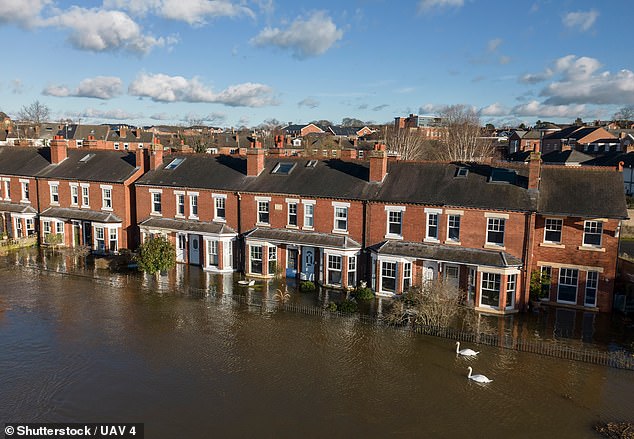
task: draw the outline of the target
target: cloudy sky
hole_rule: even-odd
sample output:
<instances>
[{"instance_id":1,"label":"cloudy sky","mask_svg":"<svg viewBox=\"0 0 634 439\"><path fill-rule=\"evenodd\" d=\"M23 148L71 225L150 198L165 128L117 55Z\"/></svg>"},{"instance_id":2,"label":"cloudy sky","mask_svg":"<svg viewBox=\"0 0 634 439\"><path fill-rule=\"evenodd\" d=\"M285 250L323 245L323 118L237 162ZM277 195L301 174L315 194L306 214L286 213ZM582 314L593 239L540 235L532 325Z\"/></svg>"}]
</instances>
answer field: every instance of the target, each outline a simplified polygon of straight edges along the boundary
<instances>
[{"instance_id":1,"label":"cloudy sky","mask_svg":"<svg viewBox=\"0 0 634 439\"><path fill-rule=\"evenodd\" d=\"M586 120L609 118L618 108L634 104L634 57L630 54L632 0L589 1L583 0L336 0L115 0L85 1L39 0L0 0L0 35L5 47L0 79L0 109L13 117L22 106L38 100L51 108L53 119L70 118L88 123L127 121L132 124L185 124L192 120L220 126L256 125L269 118L292 123L326 118L338 124L344 116L383 123L408 113L431 114L445 104L468 104L478 109L483 123L534 123L537 119L567 122L579 116Z\"/></svg>"}]
</instances>

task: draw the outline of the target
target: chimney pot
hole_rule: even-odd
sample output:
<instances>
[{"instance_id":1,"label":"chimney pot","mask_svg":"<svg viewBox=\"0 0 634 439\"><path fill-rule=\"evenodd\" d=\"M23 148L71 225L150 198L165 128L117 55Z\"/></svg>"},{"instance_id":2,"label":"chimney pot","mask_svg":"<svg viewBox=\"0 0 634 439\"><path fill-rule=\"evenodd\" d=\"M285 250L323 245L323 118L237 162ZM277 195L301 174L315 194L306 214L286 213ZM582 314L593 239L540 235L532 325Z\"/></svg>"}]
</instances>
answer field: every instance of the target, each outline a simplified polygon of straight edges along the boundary
<instances>
[{"instance_id":1,"label":"chimney pot","mask_svg":"<svg viewBox=\"0 0 634 439\"><path fill-rule=\"evenodd\" d=\"M258 176L264 169L264 163L265 153L263 149L259 148L252 148L247 151L247 176Z\"/></svg>"}]
</instances>

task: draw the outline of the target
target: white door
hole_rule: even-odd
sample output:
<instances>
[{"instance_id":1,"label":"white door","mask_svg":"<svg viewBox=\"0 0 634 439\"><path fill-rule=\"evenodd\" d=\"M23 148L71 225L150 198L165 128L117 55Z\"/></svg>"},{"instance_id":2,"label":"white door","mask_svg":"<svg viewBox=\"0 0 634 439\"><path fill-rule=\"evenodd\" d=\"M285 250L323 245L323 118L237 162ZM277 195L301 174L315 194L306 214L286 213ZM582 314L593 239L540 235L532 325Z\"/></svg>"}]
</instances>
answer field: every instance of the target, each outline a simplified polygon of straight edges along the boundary
<instances>
[{"instance_id":1,"label":"white door","mask_svg":"<svg viewBox=\"0 0 634 439\"><path fill-rule=\"evenodd\" d=\"M200 244L199 235L189 235L189 263L195 265L200 265Z\"/></svg>"},{"instance_id":2,"label":"white door","mask_svg":"<svg viewBox=\"0 0 634 439\"><path fill-rule=\"evenodd\" d=\"M302 247L302 279L314 281L315 252L314 247Z\"/></svg>"},{"instance_id":3,"label":"white door","mask_svg":"<svg viewBox=\"0 0 634 439\"><path fill-rule=\"evenodd\" d=\"M423 277L424 281L432 281L437 278L438 269L438 265L437 262L429 261L423 261Z\"/></svg>"},{"instance_id":4,"label":"white door","mask_svg":"<svg viewBox=\"0 0 634 439\"><path fill-rule=\"evenodd\" d=\"M177 262L185 262L186 239L186 235L182 233L178 233L177 235L177 239L176 258Z\"/></svg>"}]
</instances>

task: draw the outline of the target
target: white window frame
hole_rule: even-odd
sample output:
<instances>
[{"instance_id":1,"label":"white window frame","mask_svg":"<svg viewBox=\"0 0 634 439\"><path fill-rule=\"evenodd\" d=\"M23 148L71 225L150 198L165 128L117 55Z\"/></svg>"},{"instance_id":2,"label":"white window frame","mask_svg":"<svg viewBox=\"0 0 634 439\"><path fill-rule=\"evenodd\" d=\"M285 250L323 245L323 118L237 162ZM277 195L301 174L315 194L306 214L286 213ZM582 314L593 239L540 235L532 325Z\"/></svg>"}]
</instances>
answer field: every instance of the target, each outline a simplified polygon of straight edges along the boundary
<instances>
[{"instance_id":1,"label":"white window frame","mask_svg":"<svg viewBox=\"0 0 634 439\"><path fill-rule=\"evenodd\" d=\"M505 246L506 224L507 219L499 217L487 217L486 241L486 245L491 246L503 248ZM490 241L489 237L489 233L502 233L502 242L500 243Z\"/></svg>"},{"instance_id":2,"label":"white window frame","mask_svg":"<svg viewBox=\"0 0 634 439\"><path fill-rule=\"evenodd\" d=\"M212 194L212 198L214 203L214 221L222 222L226 222L226 208L227 194ZM224 210L224 215L220 215L220 209ZM222 206L219 206L219 203L222 203Z\"/></svg>"},{"instance_id":3,"label":"white window frame","mask_svg":"<svg viewBox=\"0 0 634 439\"><path fill-rule=\"evenodd\" d=\"M544 233L543 242L549 244L559 244L562 242L563 224L563 219L559 218L553 218L547 217L549 218L545 218L544 227ZM548 232L559 233L559 240L556 241L547 239L546 237Z\"/></svg>"},{"instance_id":4,"label":"white window frame","mask_svg":"<svg viewBox=\"0 0 634 439\"><path fill-rule=\"evenodd\" d=\"M97 251L105 251L107 247L106 248L105 232L106 228L102 226L95 226L94 229L94 249ZM103 248L102 248L98 245L99 241L103 241Z\"/></svg>"},{"instance_id":5,"label":"white window frame","mask_svg":"<svg viewBox=\"0 0 634 439\"><path fill-rule=\"evenodd\" d=\"M598 289L600 274L598 271L586 271L586 279L584 297L584 306L589 307L596 307L597 303ZM588 301L588 294L589 290L594 290L594 301L590 303Z\"/></svg>"},{"instance_id":6,"label":"white window frame","mask_svg":"<svg viewBox=\"0 0 634 439\"><path fill-rule=\"evenodd\" d=\"M20 179L19 181L21 185L21 202L24 203L30 203L30 189L29 180L27 179Z\"/></svg>"},{"instance_id":7,"label":"white window frame","mask_svg":"<svg viewBox=\"0 0 634 439\"><path fill-rule=\"evenodd\" d=\"M11 201L10 190L10 178L5 178L7 177L3 178L4 196L4 200L7 201Z\"/></svg>"},{"instance_id":8,"label":"white window frame","mask_svg":"<svg viewBox=\"0 0 634 439\"><path fill-rule=\"evenodd\" d=\"M219 244L218 246L218 240L206 240L207 244L207 265L209 266L218 267L220 260L220 256L218 253ZM215 258L215 263L213 262Z\"/></svg>"},{"instance_id":9,"label":"white window frame","mask_svg":"<svg viewBox=\"0 0 634 439\"><path fill-rule=\"evenodd\" d=\"M399 264L397 260L387 259L379 260L380 266L379 264L380 274L380 291L385 293L396 294L398 287L398 268ZM394 279L394 291L384 289L384 287L384 278ZM394 277L390 276L384 276L384 265L389 264L394 266Z\"/></svg>"},{"instance_id":10,"label":"white window frame","mask_svg":"<svg viewBox=\"0 0 634 439\"><path fill-rule=\"evenodd\" d=\"M255 197L256 207L256 225L270 226L271 216L271 197ZM261 221L261 215L267 215L266 222Z\"/></svg>"},{"instance_id":11,"label":"white window frame","mask_svg":"<svg viewBox=\"0 0 634 439\"><path fill-rule=\"evenodd\" d=\"M286 227L291 228L299 228L299 199L286 199L287 209L287 222ZM291 220L294 215L295 224L291 224ZM290 212L294 209L294 213Z\"/></svg>"},{"instance_id":12,"label":"white window frame","mask_svg":"<svg viewBox=\"0 0 634 439\"><path fill-rule=\"evenodd\" d=\"M385 238L390 239L403 239L404 212L406 211L406 206L385 206L386 218L386 231ZM394 233L390 230L390 226L397 223L392 220L396 218L391 216L393 215L398 216L399 220L398 225L400 233Z\"/></svg>"},{"instance_id":13,"label":"white window frame","mask_svg":"<svg viewBox=\"0 0 634 439\"><path fill-rule=\"evenodd\" d=\"M262 275L264 273L263 256L265 247L261 244L249 244L249 262L248 269L250 274L258 274ZM253 261L260 261L260 271L259 273L252 271L253 265ZM254 258L254 253L256 253L259 252L259 258Z\"/></svg>"},{"instance_id":14,"label":"white window frame","mask_svg":"<svg viewBox=\"0 0 634 439\"><path fill-rule=\"evenodd\" d=\"M175 218L185 218L185 198L186 194L185 191L174 191L175 199ZM182 208L182 212L178 211Z\"/></svg>"},{"instance_id":15,"label":"white window frame","mask_svg":"<svg viewBox=\"0 0 634 439\"><path fill-rule=\"evenodd\" d=\"M495 309L499 309L500 296L502 285L502 274L500 273L483 271L480 274L481 279L480 284L479 307L486 308ZM491 285L495 285L496 281L496 277L499 282L497 291L498 295L498 301L496 305L485 304L482 302L483 296L483 292L485 289L485 282L487 287L486 290L489 291L495 291L493 288L487 288Z\"/></svg>"},{"instance_id":16,"label":"white window frame","mask_svg":"<svg viewBox=\"0 0 634 439\"><path fill-rule=\"evenodd\" d=\"M108 232L108 238L106 250L110 252L118 252L118 228L114 227L112 228L107 228ZM112 245L112 244L114 241L114 249Z\"/></svg>"},{"instance_id":17,"label":"white window frame","mask_svg":"<svg viewBox=\"0 0 634 439\"><path fill-rule=\"evenodd\" d=\"M71 198L70 200L71 206L79 206L79 185L76 183L71 183L69 184L70 188L70 192Z\"/></svg>"},{"instance_id":18,"label":"white window frame","mask_svg":"<svg viewBox=\"0 0 634 439\"><path fill-rule=\"evenodd\" d=\"M190 211L189 219L199 219L199 214L198 199L199 193L197 192L189 192L187 193L189 200L189 213Z\"/></svg>"},{"instance_id":19,"label":"white window frame","mask_svg":"<svg viewBox=\"0 0 634 439\"><path fill-rule=\"evenodd\" d=\"M151 201L151 210L150 214L157 216L162 216L162 189L151 189L149 190L151 198L150 203ZM158 203L159 209L156 209ZM158 200L156 199L158 195Z\"/></svg>"},{"instance_id":20,"label":"white window frame","mask_svg":"<svg viewBox=\"0 0 634 439\"><path fill-rule=\"evenodd\" d=\"M505 309L514 309L515 305L515 296L517 289L517 274L507 274L506 293L506 298ZM510 305L509 302L509 297L510 299Z\"/></svg>"},{"instance_id":21,"label":"white window frame","mask_svg":"<svg viewBox=\"0 0 634 439\"><path fill-rule=\"evenodd\" d=\"M302 230L314 230L314 217L316 201L314 200L302 200L303 208L304 212L303 213L303 225ZM310 225L306 224L310 222ZM308 212L310 209L310 213Z\"/></svg>"},{"instance_id":22,"label":"white window frame","mask_svg":"<svg viewBox=\"0 0 634 439\"><path fill-rule=\"evenodd\" d=\"M403 262L403 272L402 291L405 292L412 286L412 262L408 261L404 261L406 262Z\"/></svg>"},{"instance_id":23,"label":"white window frame","mask_svg":"<svg viewBox=\"0 0 634 439\"><path fill-rule=\"evenodd\" d=\"M80 184L81 190L81 207L84 208L89 208L90 206L90 184L88 183L82 183Z\"/></svg>"},{"instance_id":24,"label":"white window frame","mask_svg":"<svg viewBox=\"0 0 634 439\"><path fill-rule=\"evenodd\" d=\"M575 268L560 267L558 277L557 302L559 303L572 304L576 304L577 302L579 286L579 270ZM562 287L575 287L575 297L574 301L561 300L559 296ZM572 280L573 276L576 280L576 284L568 283L563 283L561 279L566 279L570 278ZM572 276L573 271L577 275Z\"/></svg>"},{"instance_id":25,"label":"white window frame","mask_svg":"<svg viewBox=\"0 0 634 439\"><path fill-rule=\"evenodd\" d=\"M584 220L584 228L582 245L583 247L602 248L603 222L598 220ZM586 237L589 235L598 235L599 239L599 244L586 243ZM590 228L590 232L586 231Z\"/></svg>"},{"instance_id":26,"label":"white window frame","mask_svg":"<svg viewBox=\"0 0 634 439\"><path fill-rule=\"evenodd\" d=\"M111 211L113 210L113 206L112 191L113 189L111 185L100 185L100 186L102 193L102 210ZM109 193L109 197L105 196L108 191ZM110 206L106 205L108 200L109 200L109 202Z\"/></svg>"},{"instance_id":27,"label":"white window frame","mask_svg":"<svg viewBox=\"0 0 634 439\"><path fill-rule=\"evenodd\" d=\"M424 242L439 242L440 232L440 220L442 213L442 209L425 208L426 219L425 224L425 235ZM430 236L430 221L435 215L436 221L436 226L435 224L436 231L435 236Z\"/></svg>"},{"instance_id":28,"label":"white window frame","mask_svg":"<svg viewBox=\"0 0 634 439\"><path fill-rule=\"evenodd\" d=\"M351 288L355 287L357 283L357 256L348 256L348 260L347 281L347 287Z\"/></svg>"},{"instance_id":29,"label":"white window frame","mask_svg":"<svg viewBox=\"0 0 634 439\"><path fill-rule=\"evenodd\" d=\"M448 211L447 216L447 235L446 242L456 244L460 244L460 235L462 219L462 215L454 213L449 213ZM458 239L452 238L450 236L450 231L456 228L455 223L455 219L457 219ZM454 224L452 227L452 219L454 219Z\"/></svg>"},{"instance_id":30,"label":"white window frame","mask_svg":"<svg viewBox=\"0 0 634 439\"><path fill-rule=\"evenodd\" d=\"M326 284L334 286L343 286L343 255L339 254L327 253L326 256ZM338 272L340 280L339 283L331 283L331 272L334 273Z\"/></svg>"},{"instance_id":31,"label":"white window frame","mask_svg":"<svg viewBox=\"0 0 634 439\"><path fill-rule=\"evenodd\" d=\"M349 227L349 213L350 203L332 202L333 210L333 233L342 233L347 234ZM338 227L340 222L345 222L345 228ZM345 215L337 215L342 212Z\"/></svg>"},{"instance_id":32,"label":"white window frame","mask_svg":"<svg viewBox=\"0 0 634 439\"><path fill-rule=\"evenodd\" d=\"M50 204L53 205L58 206L59 204L60 199L59 194L59 181L50 181L48 182L49 186L50 200Z\"/></svg>"},{"instance_id":33,"label":"white window frame","mask_svg":"<svg viewBox=\"0 0 634 439\"><path fill-rule=\"evenodd\" d=\"M267 263L268 275L274 275L277 267L278 257L278 251L277 246L273 245L267 246Z\"/></svg>"}]
</instances>

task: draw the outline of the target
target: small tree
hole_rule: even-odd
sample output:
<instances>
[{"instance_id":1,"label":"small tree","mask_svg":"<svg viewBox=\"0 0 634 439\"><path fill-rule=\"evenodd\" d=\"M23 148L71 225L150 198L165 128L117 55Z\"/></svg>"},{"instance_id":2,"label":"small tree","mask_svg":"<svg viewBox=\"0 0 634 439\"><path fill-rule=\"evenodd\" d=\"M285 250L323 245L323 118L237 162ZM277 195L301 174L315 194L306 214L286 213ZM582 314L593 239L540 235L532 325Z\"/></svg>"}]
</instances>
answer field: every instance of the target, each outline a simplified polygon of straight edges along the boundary
<instances>
[{"instance_id":1,"label":"small tree","mask_svg":"<svg viewBox=\"0 0 634 439\"><path fill-rule=\"evenodd\" d=\"M139 247L138 254L134 257L140 270L152 274L169 270L175 266L176 260L176 255L175 248L169 240L162 236L157 236L151 238Z\"/></svg>"},{"instance_id":2,"label":"small tree","mask_svg":"<svg viewBox=\"0 0 634 439\"><path fill-rule=\"evenodd\" d=\"M47 121L49 117L50 113L49 107L39 102L38 99L31 104L27 106L23 106L18 113L18 119L24 122L29 122L37 124Z\"/></svg>"},{"instance_id":3,"label":"small tree","mask_svg":"<svg viewBox=\"0 0 634 439\"><path fill-rule=\"evenodd\" d=\"M548 297L550 291L551 281L550 276L545 272L541 272L536 270L531 273L530 286L530 298L534 300Z\"/></svg>"},{"instance_id":4,"label":"small tree","mask_svg":"<svg viewBox=\"0 0 634 439\"><path fill-rule=\"evenodd\" d=\"M385 317L388 322L396 324L410 323L416 325L442 327L448 327L461 313L462 309L461 305L464 297L463 292L456 286L441 279L425 282L420 286L412 287L394 302L391 308L385 313Z\"/></svg>"},{"instance_id":5,"label":"small tree","mask_svg":"<svg viewBox=\"0 0 634 439\"><path fill-rule=\"evenodd\" d=\"M465 161L469 162L478 161L491 157L495 153L495 148L491 139L483 139L481 135L479 116L473 108L463 105L452 105L444 108L440 113L443 124L447 129L447 137L443 139L441 147L438 153L438 158L442 160L455 161Z\"/></svg>"}]
</instances>

